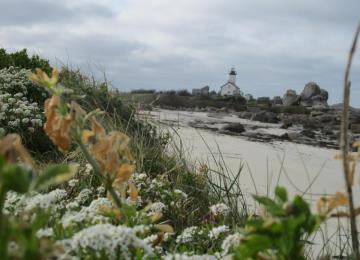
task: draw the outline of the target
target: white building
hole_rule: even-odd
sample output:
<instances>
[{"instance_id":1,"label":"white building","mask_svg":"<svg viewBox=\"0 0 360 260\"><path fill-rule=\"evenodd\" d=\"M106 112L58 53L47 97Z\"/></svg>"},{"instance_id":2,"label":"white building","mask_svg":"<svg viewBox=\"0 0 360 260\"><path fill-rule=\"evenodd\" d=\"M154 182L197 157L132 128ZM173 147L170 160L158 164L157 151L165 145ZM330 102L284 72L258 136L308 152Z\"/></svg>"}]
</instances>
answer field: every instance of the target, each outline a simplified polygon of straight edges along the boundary
<instances>
[{"instance_id":1,"label":"white building","mask_svg":"<svg viewBox=\"0 0 360 260\"><path fill-rule=\"evenodd\" d=\"M236 84L236 76L237 74L234 68L232 68L229 74L229 78L228 82L221 86L220 89L220 95L225 96L230 96L241 95L240 89Z\"/></svg>"}]
</instances>

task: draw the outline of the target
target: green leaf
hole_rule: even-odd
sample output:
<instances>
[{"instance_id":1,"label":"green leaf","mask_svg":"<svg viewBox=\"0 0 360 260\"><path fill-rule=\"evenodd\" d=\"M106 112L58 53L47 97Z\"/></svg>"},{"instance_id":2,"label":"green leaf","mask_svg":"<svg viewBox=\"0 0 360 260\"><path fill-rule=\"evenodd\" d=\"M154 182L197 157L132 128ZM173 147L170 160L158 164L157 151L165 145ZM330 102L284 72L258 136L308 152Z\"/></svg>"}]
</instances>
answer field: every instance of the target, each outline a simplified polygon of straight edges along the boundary
<instances>
[{"instance_id":1,"label":"green leaf","mask_svg":"<svg viewBox=\"0 0 360 260\"><path fill-rule=\"evenodd\" d=\"M2 174L3 184L5 190L11 190L20 193L26 193L28 190L30 185L31 179L31 175L29 171L17 165L5 165L2 169L1 176Z\"/></svg>"},{"instance_id":2,"label":"green leaf","mask_svg":"<svg viewBox=\"0 0 360 260\"><path fill-rule=\"evenodd\" d=\"M288 195L286 189L282 187L278 186L275 189L275 194L278 199L283 203L287 202L288 200Z\"/></svg>"},{"instance_id":3,"label":"green leaf","mask_svg":"<svg viewBox=\"0 0 360 260\"><path fill-rule=\"evenodd\" d=\"M275 216L280 216L284 215L284 210L283 210L281 205L276 204L276 202L271 199L267 197L262 196L258 196L254 195L254 199L264 206L267 211L271 214Z\"/></svg>"},{"instance_id":4,"label":"green leaf","mask_svg":"<svg viewBox=\"0 0 360 260\"><path fill-rule=\"evenodd\" d=\"M61 165L53 165L45 169L37 179L33 187L36 191L37 190L43 189L51 185L57 185L69 180L70 179L76 174L79 165L77 164L69 164L67 165L63 164Z\"/></svg>"},{"instance_id":5,"label":"green leaf","mask_svg":"<svg viewBox=\"0 0 360 260\"><path fill-rule=\"evenodd\" d=\"M238 259L245 259L249 257L254 257L259 252L265 251L267 249L271 247L272 243L271 239L267 236L260 235L254 234L247 237L246 238L246 239L241 245L239 249L240 257L243 257Z\"/></svg>"}]
</instances>

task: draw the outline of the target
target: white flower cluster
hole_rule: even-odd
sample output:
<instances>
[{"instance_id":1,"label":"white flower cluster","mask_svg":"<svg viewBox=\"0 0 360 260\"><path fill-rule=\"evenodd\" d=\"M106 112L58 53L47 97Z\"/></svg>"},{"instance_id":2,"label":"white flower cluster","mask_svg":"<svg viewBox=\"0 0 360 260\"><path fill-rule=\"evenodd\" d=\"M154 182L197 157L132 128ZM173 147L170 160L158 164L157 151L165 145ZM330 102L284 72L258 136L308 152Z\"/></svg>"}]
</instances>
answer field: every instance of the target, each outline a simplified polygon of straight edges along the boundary
<instances>
[{"instance_id":1,"label":"white flower cluster","mask_svg":"<svg viewBox=\"0 0 360 260\"><path fill-rule=\"evenodd\" d=\"M82 190L81 190L79 194L75 197L73 201L69 202L66 206L67 209L69 210L73 210L78 208L90 199L93 192L92 190L86 188ZM70 181L75 180L77 179L73 179L69 181L69 185L70 185Z\"/></svg>"},{"instance_id":2,"label":"white flower cluster","mask_svg":"<svg viewBox=\"0 0 360 260\"><path fill-rule=\"evenodd\" d=\"M226 233L230 231L229 227L225 225L220 226L216 227L215 227L210 230L209 234L209 238L212 239L218 239L221 234Z\"/></svg>"},{"instance_id":3,"label":"white flower cluster","mask_svg":"<svg viewBox=\"0 0 360 260\"><path fill-rule=\"evenodd\" d=\"M225 238L221 246L221 247L223 251L223 255L225 255L229 253L231 249L235 248L239 246L240 246L241 242L242 238L243 240L243 235L239 233L235 233L230 235Z\"/></svg>"},{"instance_id":4,"label":"white flower cluster","mask_svg":"<svg viewBox=\"0 0 360 260\"><path fill-rule=\"evenodd\" d=\"M99 211L100 207L103 206L111 208L112 207L112 203L106 198L99 198L97 199L92 201L90 205L86 207L82 207L80 211L79 212L73 211L67 211L61 220L61 223L64 228L66 228L79 224L88 223L93 224L104 223L108 223L110 220L106 217L101 215Z\"/></svg>"},{"instance_id":5,"label":"white flower cluster","mask_svg":"<svg viewBox=\"0 0 360 260\"><path fill-rule=\"evenodd\" d=\"M193 241L194 235L196 235L198 232L199 228L196 226L192 226L184 229L182 233L176 238L176 243L180 244L183 243L187 243Z\"/></svg>"},{"instance_id":6,"label":"white flower cluster","mask_svg":"<svg viewBox=\"0 0 360 260\"><path fill-rule=\"evenodd\" d=\"M165 207L166 209L166 205L164 203L160 202L156 202L154 203L149 206L148 213L149 216L155 214L153 213L161 212Z\"/></svg>"},{"instance_id":7,"label":"white flower cluster","mask_svg":"<svg viewBox=\"0 0 360 260\"><path fill-rule=\"evenodd\" d=\"M227 216L230 212L230 208L225 204L223 203L220 203L210 206L210 213L215 216L219 216L223 217Z\"/></svg>"},{"instance_id":8,"label":"white flower cluster","mask_svg":"<svg viewBox=\"0 0 360 260\"><path fill-rule=\"evenodd\" d=\"M109 224L98 224L82 230L73 236L70 242L72 249L74 253L87 253L89 250L96 253L104 252L109 259L132 259L136 256L132 253L135 253L134 249L138 250L140 249L144 252L144 257L150 257L153 255L153 251L151 247L141 239L137 237L132 228L124 226L116 226Z\"/></svg>"},{"instance_id":9,"label":"white flower cluster","mask_svg":"<svg viewBox=\"0 0 360 260\"><path fill-rule=\"evenodd\" d=\"M48 238L52 237L54 233L53 234L53 229L51 228L42 228L44 229L39 229L36 234L37 237L40 238Z\"/></svg>"},{"instance_id":10,"label":"white flower cluster","mask_svg":"<svg viewBox=\"0 0 360 260\"><path fill-rule=\"evenodd\" d=\"M9 68L0 70L0 125L4 126L5 130L18 130L20 129L24 131L34 132L35 130L43 125L43 117L38 103L27 97L30 95L29 88L37 88L33 85L32 85L28 78L29 71L24 69L20 70L11 67Z\"/></svg>"},{"instance_id":11,"label":"white flower cluster","mask_svg":"<svg viewBox=\"0 0 360 260\"><path fill-rule=\"evenodd\" d=\"M171 254L167 255L162 259L167 260L214 260L219 259L213 255L192 255L180 254L176 253L178 254Z\"/></svg>"},{"instance_id":12,"label":"white flower cluster","mask_svg":"<svg viewBox=\"0 0 360 260\"><path fill-rule=\"evenodd\" d=\"M25 210L27 211L31 211L37 208L39 208L46 211L51 210L52 212L56 212L59 209L63 208L63 203L59 203L67 196L67 192L65 190L61 189L57 189L45 194L38 194L28 199L27 198Z\"/></svg>"},{"instance_id":13,"label":"white flower cluster","mask_svg":"<svg viewBox=\"0 0 360 260\"><path fill-rule=\"evenodd\" d=\"M26 199L24 195L20 194L17 193L12 191L8 191L6 195L6 196L3 209L3 213L8 215L11 214L17 215L19 212L19 211L23 206Z\"/></svg>"}]
</instances>

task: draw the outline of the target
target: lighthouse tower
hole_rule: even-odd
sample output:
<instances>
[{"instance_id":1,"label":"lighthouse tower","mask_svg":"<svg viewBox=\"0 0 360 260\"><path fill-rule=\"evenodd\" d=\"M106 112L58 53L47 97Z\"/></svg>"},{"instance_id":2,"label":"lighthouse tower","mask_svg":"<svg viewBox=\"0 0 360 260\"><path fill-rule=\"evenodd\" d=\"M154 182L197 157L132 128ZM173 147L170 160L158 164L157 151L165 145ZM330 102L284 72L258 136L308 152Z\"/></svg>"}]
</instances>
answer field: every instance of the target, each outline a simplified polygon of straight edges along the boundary
<instances>
[{"instance_id":1,"label":"lighthouse tower","mask_svg":"<svg viewBox=\"0 0 360 260\"><path fill-rule=\"evenodd\" d=\"M231 70L229 74L229 78L228 82L233 84L236 85L236 78L237 72L236 74L235 68L231 68Z\"/></svg>"}]
</instances>

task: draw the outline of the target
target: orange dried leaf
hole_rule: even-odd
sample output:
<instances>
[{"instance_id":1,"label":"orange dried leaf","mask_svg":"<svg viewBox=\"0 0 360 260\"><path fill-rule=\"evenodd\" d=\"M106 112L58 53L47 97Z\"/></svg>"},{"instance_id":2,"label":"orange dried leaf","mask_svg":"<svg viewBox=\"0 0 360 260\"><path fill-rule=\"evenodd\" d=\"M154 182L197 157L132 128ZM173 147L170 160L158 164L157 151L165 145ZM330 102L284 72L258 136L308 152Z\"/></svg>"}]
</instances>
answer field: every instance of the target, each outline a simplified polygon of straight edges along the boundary
<instances>
[{"instance_id":1,"label":"orange dried leaf","mask_svg":"<svg viewBox=\"0 0 360 260\"><path fill-rule=\"evenodd\" d=\"M34 167L35 165L31 157L31 156L24 146L22 145L21 138L18 134L9 134L3 138L0 142L0 155L3 156L6 161L10 163L17 163L18 159L19 159L25 163L29 166Z\"/></svg>"},{"instance_id":2,"label":"orange dried leaf","mask_svg":"<svg viewBox=\"0 0 360 260\"><path fill-rule=\"evenodd\" d=\"M345 194L340 192L336 192L329 200L328 207L328 212L329 212L339 206L343 206L348 205L348 199L346 195Z\"/></svg>"},{"instance_id":3,"label":"orange dried leaf","mask_svg":"<svg viewBox=\"0 0 360 260\"><path fill-rule=\"evenodd\" d=\"M157 229L163 232L168 233L174 233L174 230L172 226L168 224L156 224L158 225L153 226Z\"/></svg>"},{"instance_id":4,"label":"orange dried leaf","mask_svg":"<svg viewBox=\"0 0 360 260\"><path fill-rule=\"evenodd\" d=\"M51 140L55 144L61 149L59 150L65 151L69 150L71 144L70 129L71 125L74 120L75 116L73 114L69 114L65 116L63 116L57 111L60 104L60 96L52 96L51 98L46 100L44 109L47 120L44 125L44 130Z\"/></svg>"},{"instance_id":5,"label":"orange dried leaf","mask_svg":"<svg viewBox=\"0 0 360 260\"><path fill-rule=\"evenodd\" d=\"M118 170L117 175L114 181L114 184L118 185L128 180L135 170L135 166L134 165L126 164L122 164Z\"/></svg>"},{"instance_id":6,"label":"orange dried leaf","mask_svg":"<svg viewBox=\"0 0 360 260\"><path fill-rule=\"evenodd\" d=\"M128 182L129 188L130 198L133 203L136 203L138 199L138 192L134 184L129 180Z\"/></svg>"},{"instance_id":7,"label":"orange dried leaf","mask_svg":"<svg viewBox=\"0 0 360 260\"><path fill-rule=\"evenodd\" d=\"M156 212L150 216L150 220L152 224L153 223L159 221L163 216L164 215L160 212Z\"/></svg>"}]
</instances>

